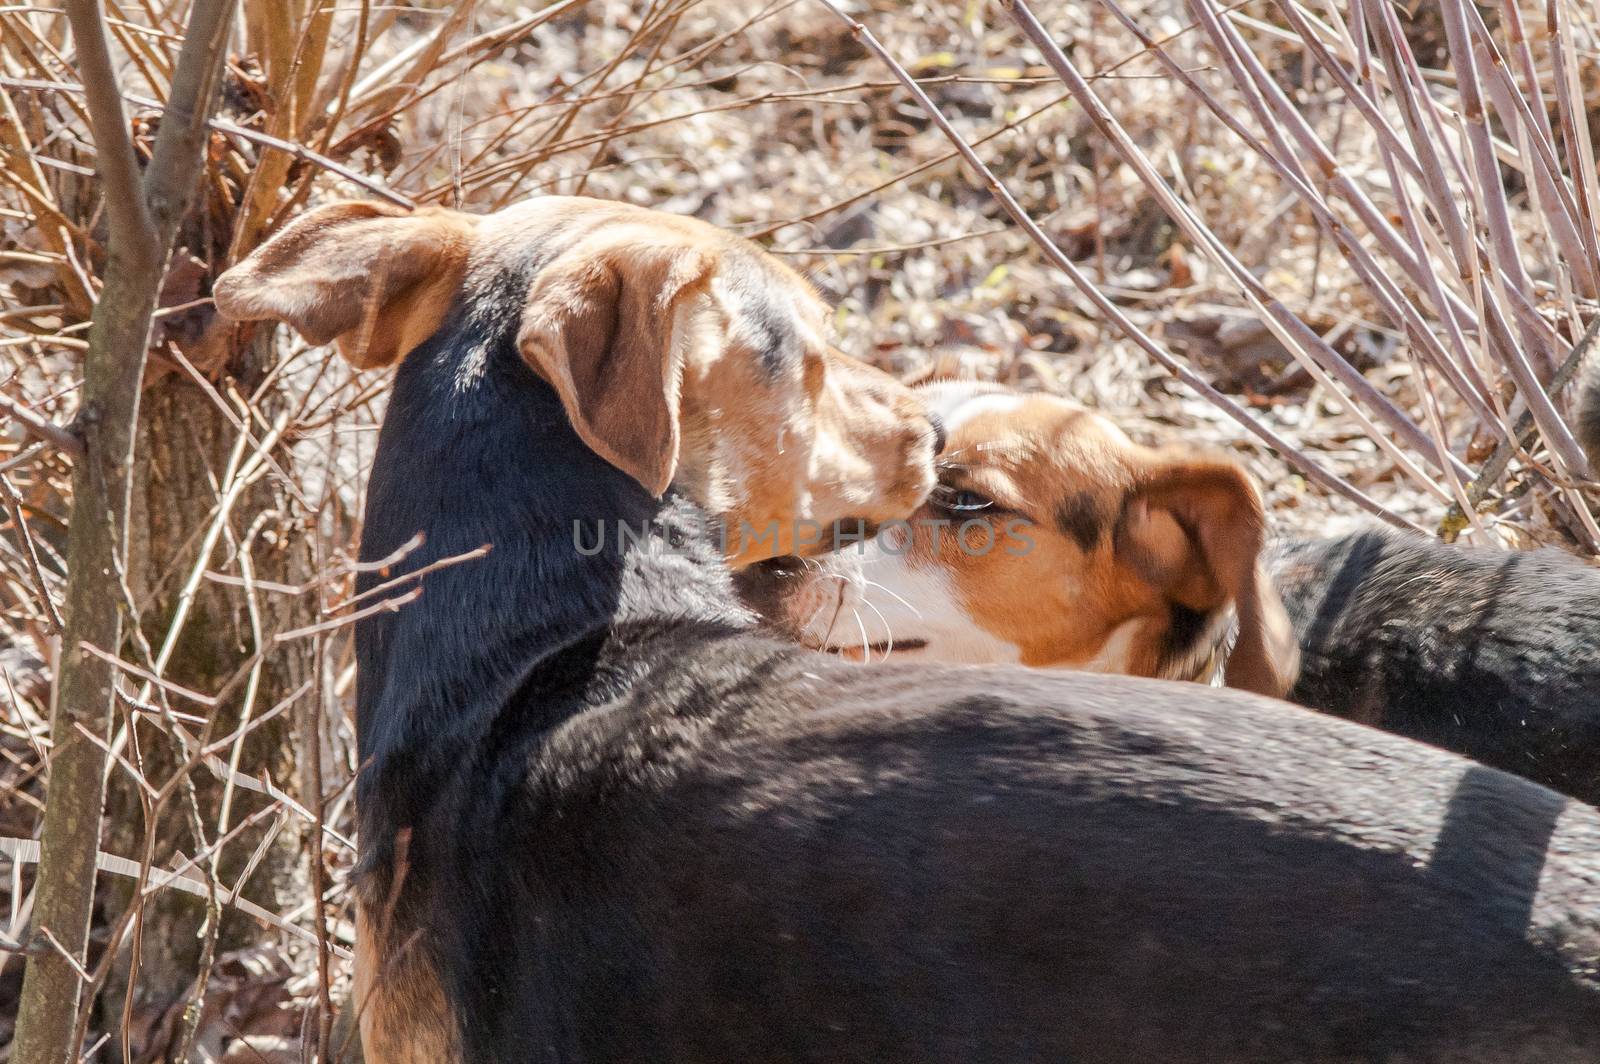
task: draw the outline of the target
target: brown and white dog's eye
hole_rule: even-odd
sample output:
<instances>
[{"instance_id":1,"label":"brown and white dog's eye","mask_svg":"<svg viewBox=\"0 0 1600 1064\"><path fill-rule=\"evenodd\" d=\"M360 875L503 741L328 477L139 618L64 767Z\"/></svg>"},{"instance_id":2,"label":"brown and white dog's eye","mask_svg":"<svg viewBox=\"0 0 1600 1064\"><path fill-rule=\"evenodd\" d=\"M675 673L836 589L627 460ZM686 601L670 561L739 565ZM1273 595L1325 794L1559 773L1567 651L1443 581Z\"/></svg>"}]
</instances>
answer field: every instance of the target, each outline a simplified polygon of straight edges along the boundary
<instances>
[{"instance_id":1,"label":"brown and white dog's eye","mask_svg":"<svg viewBox=\"0 0 1600 1064\"><path fill-rule=\"evenodd\" d=\"M997 510L996 502L984 495L972 490L941 483L935 487L929 498L929 503L933 508L947 513L968 515Z\"/></svg>"}]
</instances>

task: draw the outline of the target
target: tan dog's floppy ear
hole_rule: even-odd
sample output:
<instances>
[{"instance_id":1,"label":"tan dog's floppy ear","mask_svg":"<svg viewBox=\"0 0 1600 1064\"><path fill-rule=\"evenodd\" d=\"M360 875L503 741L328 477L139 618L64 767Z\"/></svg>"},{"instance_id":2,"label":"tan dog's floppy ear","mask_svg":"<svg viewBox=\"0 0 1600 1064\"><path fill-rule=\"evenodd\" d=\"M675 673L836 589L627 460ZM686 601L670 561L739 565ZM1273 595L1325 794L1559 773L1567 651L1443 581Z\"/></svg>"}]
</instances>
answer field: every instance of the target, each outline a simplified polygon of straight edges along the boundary
<instances>
[{"instance_id":1,"label":"tan dog's floppy ear","mask_svg":"<svg viewBox=\"0 0 1600 1064\"><path fill-rule=\"evenodd\" d=\"M683 243L609 243L599 246L579 244L543 270L530 291L518 340L521 352L531 367L554 387L575 430L591 449L658 496L666 490L676 471L679 452L679 391L682 367L675 347L674 326L680 304L708 281L714 261L713 252Z\"/></svg>"},{"instance_id":2,"label":"tan dog's floppy ear","mask_svg":"<svg viewBox=\"0 0 1600 1064\"><path fill-rule=\"evenodd\" d=\"M1233 601L1238 619L1238 636L1226 668L1225 681L1230 686L1278 697L1287 693L1298 674L1298 647L1284 607L1264 570L1260 556L1265 544L1265 517L1260 497L1245 470L1227 461L1176 461L1161 467L1129 497L1116 532L1116 549L1171 601L1197 612L1212 612Z\"/></svg>"},{"instance_id":3,"label":"tan dog's floppy ear","mask_svg":"<svg viewBox=\"0 0 1600 1064\"><path fill-rule=\"evenodd\" d=\"M341 353L359 369L388 365L436 332L464 275L475 218L437 207L411 211L377 202L354 201L327 205L302 215L217 279L212 295L219 313L233 320L277 320L289 325L315 345L337 340Z\"/></svg>"}]
</instances>

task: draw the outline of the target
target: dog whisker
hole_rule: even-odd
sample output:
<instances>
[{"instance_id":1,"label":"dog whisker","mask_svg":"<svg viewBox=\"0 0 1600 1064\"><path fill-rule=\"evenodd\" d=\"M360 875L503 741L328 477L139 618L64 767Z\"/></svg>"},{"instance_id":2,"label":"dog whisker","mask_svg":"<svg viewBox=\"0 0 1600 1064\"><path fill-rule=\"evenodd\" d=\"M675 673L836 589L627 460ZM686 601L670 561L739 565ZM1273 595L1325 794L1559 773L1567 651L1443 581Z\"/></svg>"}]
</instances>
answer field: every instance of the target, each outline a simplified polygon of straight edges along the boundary
<instances>
[{"instance_id":1,"label":"dog whisker","mask_svg":"<svg viewBox=\"0 0 1600 1064\"><path fill-rule=\"evenodd\" d=\"M825 601L817 606L803 624L799 626L798 630L802 636L811 631L812 627L817 621L829 604Z\"/></svg>"},{"instance_id":2,"label":"dog whisker","mask_svg":"<svg viewBox=\"0 0 1600 1064\"><path fill-rule=\"evenodd\" d=\"M848 584L841 583L838 596L835 602L834 611L822 639L823 646L831 645L833 632L838 623L840 615L845 606L845 594Z\"/></svg>"},{"instance_id":3,"label":"dog whisker","mask_svg":"<svg viewBox=\"0 0 1600 1064\"><path fill-rule=\"evenodd\" d=\"M879 608L867 598L863 597L860 601L861 605L872 610L886 634L887 644L886 642L885 658L893 651L893 636L887 618Z\"/></svg>"},{"instance_id":4,"label":"dog whisker","mask_svg":"<svg viewBox=\"0 0 1600 1064\"><path fill-rule=\"evenodd\" d=\"M851 613L860 635L864 663L871 663L871 646L864 623L861 618L860 611L852 608Z\"/></svg>"},{"instance_id":5,"label":"dog whisker","mask_svg":"<svg viewBox=\"0 0 1600 1064\"><path fill-rule=\"evenodd\" d=\"M860 570L854 568L848 571L842 572L838 571L826 574L840 583L841 590L840 595L844 595L846 589L854 589L859 595L862 591L864 577Z\"/></svg>"},{"instance_id":6,"label":"dog whisker","mask_svg":"<svg viewBox=\"0 0 1600 1064\"><path fill-rule=\"evenodd\" d=\"M880 590L891 597L913 614L920 620L924 619L921 611L906 599L882 583L868 579L863 576L862 580L865 587ZM867 601L864 595L862 601Z\"/></svg>"}]
</instances>

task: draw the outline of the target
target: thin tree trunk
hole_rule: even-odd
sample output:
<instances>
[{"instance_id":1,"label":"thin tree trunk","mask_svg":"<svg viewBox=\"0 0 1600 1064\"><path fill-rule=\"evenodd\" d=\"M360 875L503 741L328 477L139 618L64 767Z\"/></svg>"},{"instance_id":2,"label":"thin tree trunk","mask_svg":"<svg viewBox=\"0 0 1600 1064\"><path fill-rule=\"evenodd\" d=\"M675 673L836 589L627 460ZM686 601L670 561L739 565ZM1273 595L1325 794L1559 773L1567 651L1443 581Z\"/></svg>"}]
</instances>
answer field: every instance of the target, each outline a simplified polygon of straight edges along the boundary
<instances>
[{"instance_id":1,"label":"thin tree trunk","mask_svg":"<svg viewBox=\"0 0 1600 1064\"><path fill-rule=\"evenodd\" d=\"M12 1059L20 1064L64 1064L69 1058L80 1006L80 970L86 955L103 800L104 751L79 733L106 737L112 721L115 672L105 661L83 649L86 644L115 654L123 640L123 593L133 448L148 339L168 248L190 201L202 160L205 124L212 110L233 0L197 0L172 83L171 104L146 175L140 180L97 0L66 0L81 76L86 87L110 229L107 270L90 332L78 426L85 452L74 466L64 638L52 725L53 751L42 836L42 857L35 889L34 933L19 1008Z\"/></svg>"},{"instance_id":2,"label":"thin tree trunk","mask_svg":"<svg viewBox=\"0 0 1600 1064\"><path fill-rule=\"evenodd\" d=\"M53 745L33 922L35 937L25 975L14 1045L18 1064L61 1064L76 1022L80 978L75 966L83 963L88 935L103 793L101 781L105 759L100 747L78 735L79 726L102 738L110 731L115 673L111 665L81 649L86 644L115 651L121 643L123 611L117 607L120 559L127 526L128 464L138 403L138 377L128 380L127 364L143 360L125 357L130 350L142 352L156 295L145 279L155 267L143 254L121 259L113 246L108 277L95 312L79 424L88 454L73 467L73 512L68 541L69 576L61 664L51 728Z\"/></svg>"}]
</instances>

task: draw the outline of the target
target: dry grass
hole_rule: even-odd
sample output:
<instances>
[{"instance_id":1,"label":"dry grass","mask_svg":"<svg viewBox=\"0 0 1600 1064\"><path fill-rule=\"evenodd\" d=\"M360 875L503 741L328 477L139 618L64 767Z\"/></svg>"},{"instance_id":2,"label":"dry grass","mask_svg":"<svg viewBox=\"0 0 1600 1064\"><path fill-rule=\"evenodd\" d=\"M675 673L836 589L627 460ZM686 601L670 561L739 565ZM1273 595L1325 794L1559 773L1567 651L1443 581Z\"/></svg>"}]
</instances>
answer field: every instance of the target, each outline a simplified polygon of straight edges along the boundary
<instances>
[{"instance_id":1,"label":"dry grass","mask_svg":"<svg viewBox=\"0 0 1600 1064\"><path fill-rule=\"evenodd\" d=\"M1055 55L1028 44L1004 5L876 1L848 8L919 81L934 104L1137 339L1062 275L851 28L814 0L778 0L760 7L715 0L568 0L533 10L499 2L383 5L348 0L290 21L264 0L248 0L213 142L203 204L169 273L151 371L203 380L243 427L251 410L225 383L226 342L205 299L212 277L304 204L370 194L484 210L540 192L585 193L691 213L757 238L807 272L835 303L840 346L905 376L952 371L1059 391L1105 410L1134 432L1234 452L1256 470L1282 527L1314 531L1357 518L1360 506L1308 477L1152 358L1152 347L1211 384L1296 454L1399 520L1485 542L1560 543L1593 553L1600 535L1580 487L1586 476L1561 420L1564 390L1544 388L1596 311L1600 201L1589 115L1600 112L1600 16L1592 3L1509 3L1487 9L1441 0L1408 19L1387 3L1137 0L1035 6ZM60 595L67 458L22 416L61 425L72 419L86 319L103 259L93 153L61 19L38 7L0 10L0 392L9 404L0 454L10 514L0 541L0 648L4 648L0 837L31 838L39 801L53 596ZM351 377L328 353L285 340L272 386L301 397L285 424L253 424L218 484L217 537L170 563L180 578L226 583L243 596L320 595L325 631L260 636L326 638L326 688L348 705L350 596L349 539L385 382ZM261 950L219 967L199 1029L218 1051L233 1032L255 1032L268 1059L301 1059L299 1009L317 998L316 905L264 921ZM248 562L256 515L231 509L239 483L279 476L329 539L326 580L307 590L256 587ZM174 19L157 5L125 3L111 13L138 145L148 148L175 50ZM353 743L347 713L326 719L327 864L346 870ZM27 911L28 863L0 861L0 934L17 935ZM173 1015L136 1017L148 1053L176 1043ZM333 946L350 945L342 874L328 894ZM0 1003L9 999L20 963L0 958ZM129 689L147 699L161 685L132 676ZM1533 432L1519 432L1531 396Z\"/></svg>"}]
</instances>

